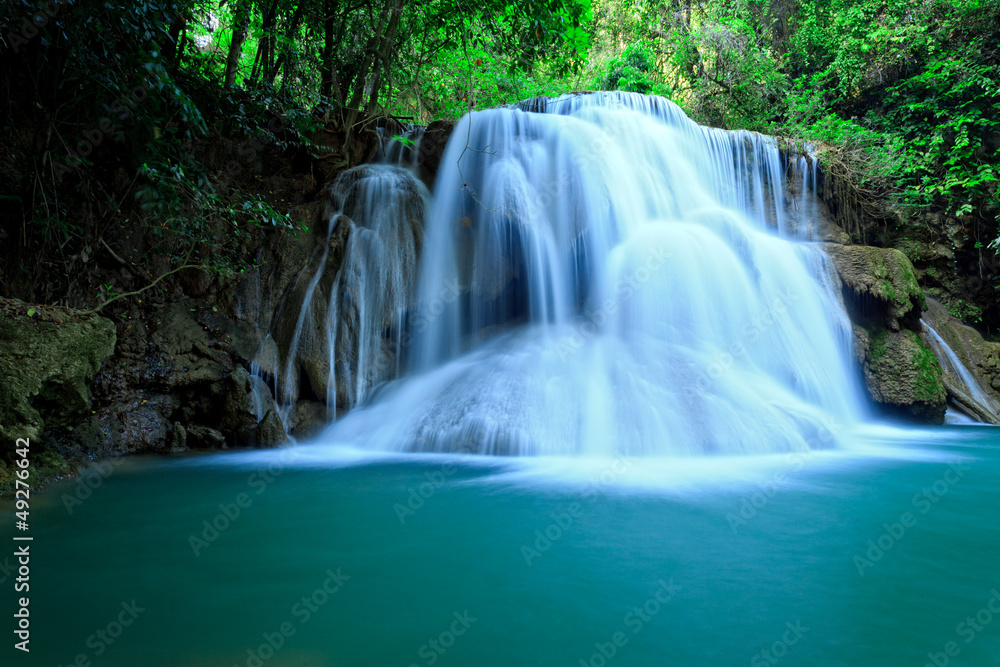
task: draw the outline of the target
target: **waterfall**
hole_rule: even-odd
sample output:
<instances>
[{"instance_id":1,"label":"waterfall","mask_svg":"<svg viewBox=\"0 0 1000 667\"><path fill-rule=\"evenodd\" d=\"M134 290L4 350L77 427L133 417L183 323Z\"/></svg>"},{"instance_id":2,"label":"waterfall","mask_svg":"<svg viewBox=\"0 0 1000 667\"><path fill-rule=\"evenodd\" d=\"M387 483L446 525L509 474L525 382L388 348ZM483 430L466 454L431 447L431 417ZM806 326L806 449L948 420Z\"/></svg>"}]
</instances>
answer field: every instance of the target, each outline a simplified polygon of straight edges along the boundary
<instances>
[{"instance_id":1,"label":"waterfall","mask_svg":"<svg viewBox=\"0 0 1000 667\"><path fill-rule=\"evenodd\" d=\"M813 155L803 155L797 159L794 173L797 183L798 202L797 203L799 223L795 231L795 236L805 240L815 240L819 215L818 178L818 158ZM811 151L811 146L806 148Z\"/></svg>"},{"instance_id":2,"label":"waterfall","mask_svg":"<svg viewBox=\"0 0 1000 667\"><path fill-rule=\"evenodd\" d=\"M258 412L266 410L266 399L258 395L255 388L264 386L265 369L270 369L278 413L287 432L293 430L299 417L295 413L304 394L325 402L328 419L365 401L374 387L398 374L402 351L399 334L408 306L412 302L424 210L428 192L409 169L389 164L364 165L343 172L326 191L326 229L272 320L271 329L255 356L252 368ZM409 159L396 150L391 158L402 163Z\"/></svg>"},{"instance_id":3,"label":"waterfall","mask_svg":"<svg viewBox=\"0 0 1000 667\"><path fill-rule=\"evenodd\" d=\"M995 418L1000 416L1000 404L982 389L980 383L952 349L933 327L921 318L921 324L926 328L929 338L929 342L942 367L949 384L953 384L957 378L958 387L948 388L953 393L964 392L963 402L972 401L976 404L965 407L974 411L981 411ZM978 418L982 415L972 415Z\"/></svg>"},{"instance_id":4,"label":"waterfall","mask_svg":"<svg viewBox=\"0 0 1000 667\"><path fill-rule=\"evenodd\" d=\"M785 234L784 162L775 140L750 132L730 132L698 126L666 99L624 93L599 93L530 100L517 107L470 113L459 122L445 151L426 223L416 296L395 337L406 361L402 378L385 386L368 404L349 413L326 435L329 439L375 449L517 455L643 454L682 455L758 453L801 450L829 441L830 423L849 424L863 412L860 387L850 368L851 328L840 300L839 281L824 252ZM376 324L387 326L383 309Z\"/></svg>"}]
</instances>

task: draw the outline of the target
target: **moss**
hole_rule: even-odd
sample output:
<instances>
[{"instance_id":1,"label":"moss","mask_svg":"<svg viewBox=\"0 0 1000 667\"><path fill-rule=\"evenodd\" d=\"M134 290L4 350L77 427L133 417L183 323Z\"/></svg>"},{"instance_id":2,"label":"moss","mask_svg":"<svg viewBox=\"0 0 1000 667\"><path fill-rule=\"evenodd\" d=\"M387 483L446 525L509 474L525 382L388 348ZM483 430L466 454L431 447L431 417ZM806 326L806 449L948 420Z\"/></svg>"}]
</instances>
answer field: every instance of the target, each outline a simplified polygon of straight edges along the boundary
<instances>
[{"instance_id":1,"label":"moss","mask_svg":"<svg viewBox=\"0 0 1000 667\"><path fill-rule=\"evenodd\" d=\"M897 249L827 244L823 246L831 259L847 291L852 293L857 301L869 296L876 302L865 307L862 319L878 319L895 331L900 327L915 328L916 321L925 306L923 292L915 276L915 270L906 255Z\"/></svg>"},{"instance_id":2,"label":"moss","mask_svg":"<svg viewBox=\"0 0 1000 667\"><path fill-rule=\"evenodd\" d=\"M913 352L911 360L917 371L915 393L918 399L929 402L934 401L941 393L945 391L943 381L941 368L934 354L923 342L917 334L912 332L907 332L916 345Z\"/></svg>"},{"instance_id":3,"label":"moss","mask_svg":"<svg viewBox=\"0 0 1000 667\"><path fill-rule=\"evenodd\" d=\"M897 296L892 284L889 280L883 278L882 283L883 288L883 292L892 302L899 303Z\"/></svg>"},{"instance_id":4,"label":"moss","mask_svg":"<svg viewBox=\"0 0 1000 667\"><path fill-rule=\"evenodd\" d=\"M103 360L112 354L116 340L114 325L108 319L83 315L79 311L47 306L33 306L14 300L0 301L0 316L3 344L0 348L0 377L5 378L0 385L0 460L10 461L15 442L20 438L30 438L33 448L41 443L41 435L44 428L64 428L74 425L87 411L90 399L89 383L97 372Z\"/></svg>"},{"instance_id":5,"label":"moss","mask_svg":"<svg viewBox=\"0 0 1000 667\"><path fill-rule=\"evenodd\" d=\"M869 350L869 357L872 362L876 363L882 359L887 354L888 350L887 344L888 340L888 336L887 332L883 330L875 334L871 339Z\"/></svg>"},{"instance_id":6,"label":"moss","mask_svg":"<svg viewBox=\"0 0 1000 667\"><path fill-rule=\"evenodd\" d=\"M39 491L47 484L51 482L75 473L77 469L75 465L68 462L59 454L54 451L41 451L29 452L29 475L26 481L32 490ZM10 498L14 496L17 478L15 474L17 467L0 461L0 498Z\"/></svg>"}]
</instances>

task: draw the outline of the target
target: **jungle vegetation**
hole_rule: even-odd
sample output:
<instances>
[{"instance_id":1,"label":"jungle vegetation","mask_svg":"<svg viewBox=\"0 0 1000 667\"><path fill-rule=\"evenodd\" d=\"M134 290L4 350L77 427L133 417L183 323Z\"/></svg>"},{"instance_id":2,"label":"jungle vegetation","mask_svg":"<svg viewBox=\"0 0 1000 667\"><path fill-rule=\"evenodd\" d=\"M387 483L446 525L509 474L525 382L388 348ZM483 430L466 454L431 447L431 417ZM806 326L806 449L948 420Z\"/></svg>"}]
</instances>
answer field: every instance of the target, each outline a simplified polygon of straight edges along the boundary
<instances>
[{"instance_id":1,"label":"jungle vegetation","mask_svg":"<svg viewBox=\"0 0 1000 667\"><path fill-rule=\"evenodd\" d=\"M102 243L107 230L126 221L160 238L176 264L187 259L191 243L216 244L220 228L295 227L281 201L245 186L221 187L202 159L203 148L220 138L256 137L282 148L309 150L320 125L340 127L347 142L380 118L421 124L527 98L583 90L625 90L667 96L702 124L781 135L820 152L852 182L863 201L900 217L927 210L974 221L977 248L995 249L1000 208L1000 0L506 0L141 0L126 3L101 0L13 0L0 6L0 81L7 102L1 106L0 191L2 293L27 253L68 276Z\"/></svg>"}]
</instances>

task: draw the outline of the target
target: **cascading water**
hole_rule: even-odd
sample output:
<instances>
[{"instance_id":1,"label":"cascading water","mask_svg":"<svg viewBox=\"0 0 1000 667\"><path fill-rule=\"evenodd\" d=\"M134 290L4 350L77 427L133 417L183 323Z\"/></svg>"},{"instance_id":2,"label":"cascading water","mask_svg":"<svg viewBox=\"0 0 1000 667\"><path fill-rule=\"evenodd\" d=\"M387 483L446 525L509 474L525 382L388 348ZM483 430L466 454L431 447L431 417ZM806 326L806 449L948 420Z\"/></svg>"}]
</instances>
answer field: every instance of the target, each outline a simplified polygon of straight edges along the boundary
<instances>
[{"instance_id":1,"label":"cascading water","mask_svg":"<svg viewBox=\"0 0 1000 667\"><path fill-rule=\"evenodd\" d=\"M800 223L795 231L795 237L806 240L815 240L816 224L819 217L818 178L818 160L814 155L804 156L798 158L795 168L795 176L797 180L798 199L795 203Z\"/></svg>"},{"instance_id":2,"label":"cascading water","mask_svg":"<svg viewBox=\"0 0 1000 667\"><path fill-rule=\"evenodd\" d=\"M985 392L978 381L948 344L928 322L921 320L921 324L926 328L929 338L929 342L947 377L956 378L959 390L965 393L966 399L974 401L977 405L971 406L983 411L988 415L1000 416L1000 404L993 398Z\"/></svg>"},{"instance_id":3,"label":"cascading water","mask_svg":"<svg viewBox=\"0 0 1000 667\"><path fill-rule=\"evenodd\" d=\"M468 114L456 127L441 164L421 259L418 298L398 336L409 352L409 375L385 388L372 403L344 417L327 436L334 441L387 450L454 451L515 455L760 453L806 449L832 422L851 422L863 411L860 390L850 370L850 326L839 298L839 282L828 259L817 247L784 239L784 163L775 141L761 135L701 128L665 99L632 94L603 93L527 101L520 107Z\"/></svg>"},{"instance_id":4,"label":"cascading water","mask_svg":"<svg viewBox=\"0 0 1000 667\"><path fill-rule=\"evenodd\" d=\"M296 407L305 386L316 397L323 397L329 418L335 418L338 409L349 409L365 401L371 388L397 375L401 350L397 333L412 297L427 191L410 170L386 164L360 166L342 173L328 190L326 235L316 247L275 317L271 332L259 349L252 366L255 376L262 376L260 368L274 368L274 389L279 415L287 432L296 424Z\"/></svg>"}]
</instances>

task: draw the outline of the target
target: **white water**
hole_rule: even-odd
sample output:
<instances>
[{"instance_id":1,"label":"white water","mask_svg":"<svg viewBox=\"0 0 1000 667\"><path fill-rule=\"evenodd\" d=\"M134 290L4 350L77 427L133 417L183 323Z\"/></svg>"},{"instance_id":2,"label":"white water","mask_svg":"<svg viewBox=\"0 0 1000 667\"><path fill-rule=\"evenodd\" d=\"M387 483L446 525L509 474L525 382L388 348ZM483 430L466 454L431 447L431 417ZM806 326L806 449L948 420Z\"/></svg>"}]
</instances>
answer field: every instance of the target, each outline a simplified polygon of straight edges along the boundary
<instances>
[{"instance_id":1,"label":"white water","mask_svg":"<svg viewBox=\"0 0 1000 667\"><path fill-rule=\"evenodd\" d=\"M677 455L766 453L830 446L835 425L851 424L862 413L860 389L849 368L850 326L839 299L839 281L820 249L784 238L784 164L774 140L751 133L714 130L694 124L674 105L660 98L608 93L530 101L524 106L548 113L498 109L470 114L457 125L442 161L421 255L418 301L409 312L398 343L410 352L410 375L383 388L368 406L352 411L330 430L328 439L380 450L467 451L485 454L536 455Z\"/></svg>"},{"instance_id":2,"label":"white water","mask_svg":"<svg viewBox=\"0 0 1000 667\"><path fill-rule=\"evenodd\" d=\"M958 356L930 324L921 319L921 324L925 326L931 339L932 346L937 357L944 367L946 372L950 370L952 376L958 376L968 397L975 401L986 411L998 415L998 406L996 401L984 391L976 378L961 361Z\"/></svg>"},{"instance_id":3,"label":"white water","mask_svg":"<svg viewBox=\"0 0 1000 667\"><path fill-rule=\"evenodd\" d=\"M329 192L331 211L323 243L318 245L299 279L305 287L300 302L296 304L293 333L286 347L280 350L270 334L259 348L251 368L256 388L263 385L261 368L276 368L274 391L282 423L288 432L296 419L295 410L303 381L301 375L308 363L317 368L316 358L321 355L327 369L324 392L317 392L315 378L309 378L314 393L323 393L328 415L335 419L338 409L350 409L364 402L373 387L398 375L402 351L399 334L408 305L413 301L419 239L427 192L410 170L383 164L361 166L340 174ZM329 261L342 226L347 226L343 258L335 275L329 277ZM254 392L258 413L266 410L266 402ZM321 289L324 279L330 283L327 295Z\"/></svg>"}]
</instances>

